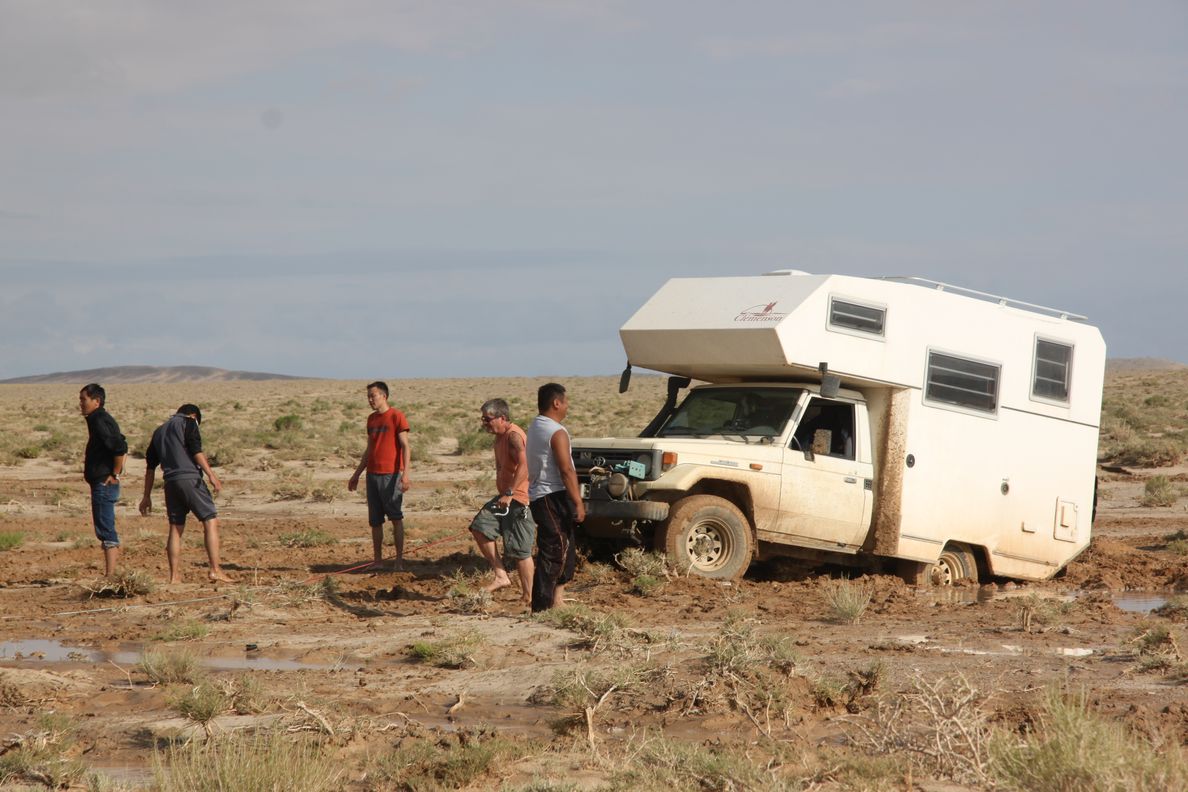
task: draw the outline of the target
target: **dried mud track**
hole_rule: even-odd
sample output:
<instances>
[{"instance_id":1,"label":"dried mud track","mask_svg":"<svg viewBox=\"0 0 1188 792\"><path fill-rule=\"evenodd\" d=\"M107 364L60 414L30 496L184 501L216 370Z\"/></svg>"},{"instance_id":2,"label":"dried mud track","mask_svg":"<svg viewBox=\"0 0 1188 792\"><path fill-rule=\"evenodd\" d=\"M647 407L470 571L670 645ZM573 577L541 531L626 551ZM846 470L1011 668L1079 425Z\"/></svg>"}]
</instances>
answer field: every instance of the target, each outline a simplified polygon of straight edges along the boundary
<instances>
[{"instance_id":1,"label":"dried mud track","mask_svg":"<svg viewBox=\"0 0 1188 792\"><path fill-rule=\"evenodd\" d=\"M353 779L360 777L364 754L390 745L393 730L462 728L481 724L542 741L554 739L551 724L568 713L543 702L542 692L577 669L611 669L648 663L654 676L636 694L611 697L597 714L597 739L610 741L650 726L683 740L756 739L766 734L810 747L841 745L847 733L845 704L822 704L812 688L821 680L844 682L878 666L880 693L908 690L914 677L963 677L980 690L994 693L989 702L1005 719L1025 699L1048 687L1072 684L1088 691L1095 705L1151 733L1168 728L1188 744L1188 687L1155 673L1139 672L1134 639L1155 622L1182 631L1176 621L1118 609L1111 595L1128 589L1171 592L1188 588L1188 558L1167 548L1166 535L1188 528L1188 516L1172 513L1154 516L1102 510L1090 549L1059 580L992 591L955 590L945 593L914 589L891 577L868 578L872 602L857 626L829 622L822 594L827 577L785 575L771 565L734 584L691 578L671 579L648 598L632 594L626 577L605 567L582 570L571 589L575 599L599 614L619 614L634 630L594 652L573 633L524 616L512 590L500 590L485 615L458 613L451 576L482 573L480 561L470 550L462 514L409 518L409 559L404 570L337 574L329 596L316 586L327 573L366 561L370 548L359 518L304 516L224 521L224 557L237 585L205 584L200 532L187 532L184 560L188 582L124 600L88 598L81 585L95 578L99 551L52 540L64 529L59 518L7 517L3 528L26 533L24 545L0 554L0 639L8 648L0 658L0 732L20 734L35 728L37 714L49 709L78 716L85 761L140 783L153 745L184 730L162 686L153 687L133 666L144 647L191 650L218 680L252 676L269 696L268 716L351 735L341 746ZM707 676L707 655L726 624L742 625L756 636L788 638L796 655L794 694L778 718L746 710L728 684ZM163 579L163 527L156 519L130 530L123 565ZM475 641L461 668L447 669L414 662L406 655L408 645L466 635ZM338 543L308 548L284 547L279 537L301 530L324 532ZM190 622L206 627L205 636L186 642L157 640L172 627ZM28 640L50 640L65 646L66 658L38 655ZM1033 594L1034 619L1025 631L1023 600ZM70 528L82 533L83 518L74 516ZM243 724L227 714L224 729Z\"/></svg>"}]
</instances>

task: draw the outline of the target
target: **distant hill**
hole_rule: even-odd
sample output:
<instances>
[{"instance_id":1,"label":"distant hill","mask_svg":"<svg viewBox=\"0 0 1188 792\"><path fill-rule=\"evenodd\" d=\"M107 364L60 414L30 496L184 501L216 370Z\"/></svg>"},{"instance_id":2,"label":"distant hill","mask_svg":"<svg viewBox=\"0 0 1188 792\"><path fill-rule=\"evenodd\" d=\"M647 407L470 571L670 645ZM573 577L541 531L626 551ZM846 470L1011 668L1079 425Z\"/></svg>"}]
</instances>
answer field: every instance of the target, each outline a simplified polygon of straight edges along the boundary
<instances>
[{"instance_id":1,"label":"distant hill","mask_svg":"<svg viewBox=\"0 0 1188 792\"><path fill-rule=\"evenodd\" d=\"M271 373L227 370L218 368L201 366L118 366L112 367L34 375L0 380L0 384L85 384L91 382L121 384L189 382L194 381L252 381L305 379L302 377Z\"/></svg>"},{"instance_id":2,"label":"distant hill","mask_svg":"<svg viewBox=\"0 0 1188 792\"><path fill-rule=\"evenodd\" d=\"M1107 358L1106 369L1107 374L1123 374L1140 373L1152 371L1180 370L1188 368L1185 364L1165 359L1157 358L1142 357L1138 358Z\"/></svg>"}]
</instances>

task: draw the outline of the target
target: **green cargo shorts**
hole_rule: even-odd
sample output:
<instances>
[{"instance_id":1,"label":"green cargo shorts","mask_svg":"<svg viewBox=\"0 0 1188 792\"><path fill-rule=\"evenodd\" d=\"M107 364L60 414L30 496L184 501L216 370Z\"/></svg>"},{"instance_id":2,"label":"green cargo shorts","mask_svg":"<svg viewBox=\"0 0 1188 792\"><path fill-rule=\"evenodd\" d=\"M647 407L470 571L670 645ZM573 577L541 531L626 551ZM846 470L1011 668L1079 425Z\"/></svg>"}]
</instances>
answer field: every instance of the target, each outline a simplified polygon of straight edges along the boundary
<instances>
[{"instance_id":1,"label":"green cargo shorts","mask_svg":"<svg viewBox=\"0 0 1188 792\"><path fill-rule=\"evenodd\" d=\"M530 558L535 540L536 526L528 506L513 500L505 514L497 496L486 503L479 511L470 524L470 529L493 541L502 538L504 542L504 555L510 559L519 560Z\"/></svg>"}]
</instances>

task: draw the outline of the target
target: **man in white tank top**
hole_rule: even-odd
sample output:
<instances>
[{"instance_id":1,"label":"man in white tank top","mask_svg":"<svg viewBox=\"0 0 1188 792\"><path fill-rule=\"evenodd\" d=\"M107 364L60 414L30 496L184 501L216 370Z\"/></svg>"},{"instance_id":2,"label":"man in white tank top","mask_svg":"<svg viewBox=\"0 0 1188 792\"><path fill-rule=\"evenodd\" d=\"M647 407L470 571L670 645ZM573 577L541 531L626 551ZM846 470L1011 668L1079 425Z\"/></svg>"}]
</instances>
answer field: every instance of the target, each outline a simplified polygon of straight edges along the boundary
<instances>
[{"instance_id":1,"label":"man in white tank top","mask_svg":"<svg viewBox=\"0 0 1188 792\"><path fill-rule=\"evenodd\" d=\"M567 416L569 403L564 386L556 383L548 383L538 388L538 408L540 412L528 429L526 442L528 463L530 507L537 526L537 554L531 602L533 612L539 612L562 604L565 585L573 578L576 561L576 552L574 544L576 525L584 520L585 509L572 459L569 433L561 423Z\"/></svg>"}]
</instances>

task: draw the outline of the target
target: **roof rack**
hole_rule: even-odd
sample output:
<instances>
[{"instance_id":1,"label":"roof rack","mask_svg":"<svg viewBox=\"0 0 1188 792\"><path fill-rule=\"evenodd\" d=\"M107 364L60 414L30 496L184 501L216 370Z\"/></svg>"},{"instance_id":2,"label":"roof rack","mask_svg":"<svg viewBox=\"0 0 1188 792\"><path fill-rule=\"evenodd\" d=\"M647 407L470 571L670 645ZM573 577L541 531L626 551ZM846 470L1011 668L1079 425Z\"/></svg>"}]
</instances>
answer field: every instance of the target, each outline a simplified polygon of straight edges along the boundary
<instances>
[{"instance_id":1,"label":"roof rack","mask_svg":"<svg viewBox=\"0 0 1188 792\"><path fill-rule=\"evenodd\" d=\"M881 276L877 279L911 284L943 291L947 291L999 304L1003 306L1019 308L1058 317L1064 319L1081 322L1088 322L1087 316L1049 307L1016 300L971 289L916 276Z\"/></svg>"}]
</instances>

